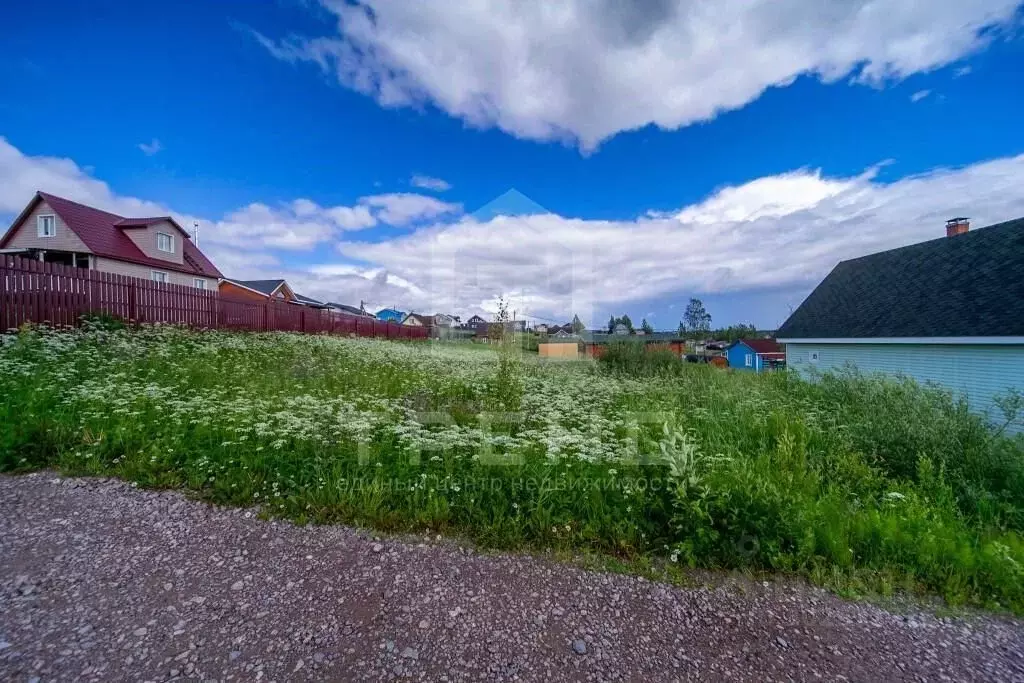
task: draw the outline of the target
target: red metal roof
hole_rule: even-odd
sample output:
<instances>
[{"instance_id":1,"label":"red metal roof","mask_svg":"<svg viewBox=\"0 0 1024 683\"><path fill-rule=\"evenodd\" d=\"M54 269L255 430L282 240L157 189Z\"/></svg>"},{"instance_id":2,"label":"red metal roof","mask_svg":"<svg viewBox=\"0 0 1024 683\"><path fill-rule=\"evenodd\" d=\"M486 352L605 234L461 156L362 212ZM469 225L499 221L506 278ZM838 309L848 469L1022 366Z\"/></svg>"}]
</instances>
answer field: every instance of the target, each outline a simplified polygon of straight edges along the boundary
<instances>
[{"instance_id":1,"label":"red metal roof","mask_svg":"<svg viewBox=\"0 0 1024 683\"><path fill-rule=\"evenodd\" d=\"M46 201L50 206L93 253L100 256L186 273L221 278L222 274L194 244L183 229L170 217L127 218L46 193L37 191L36 196L19 218L15 224L31 211L37 201ZM164 220L171 222L185 237L183 241L183 265L146 256L124 232L122 228L140 227ZM13 230L7 233L0 242L0 249L13 235Z\"/></svg>"},{"instance_id":2,"label":"red metal roof","mask_svg":"<svg viewBox=\"0 0 1024 683\"><path fill-rule=\"evenodd\" d=\"M755 353L762 354L783 354L785 350L782 346L773 339L743 339L738 340L752 349Z\"/></svg>"}]
</instances>

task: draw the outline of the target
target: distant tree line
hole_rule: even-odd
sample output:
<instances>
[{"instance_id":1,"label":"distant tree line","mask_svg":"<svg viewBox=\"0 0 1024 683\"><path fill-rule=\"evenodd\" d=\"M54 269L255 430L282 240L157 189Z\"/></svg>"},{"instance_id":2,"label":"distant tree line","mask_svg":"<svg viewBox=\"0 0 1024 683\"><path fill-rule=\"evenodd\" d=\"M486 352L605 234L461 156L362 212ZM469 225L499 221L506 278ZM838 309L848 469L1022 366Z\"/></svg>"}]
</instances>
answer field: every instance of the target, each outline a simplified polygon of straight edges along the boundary
<instances>
[{"instance_id":1,"label":"distant tree line","mask_svg":"<svg viewBox=\"0 0 1024 683\"><path fill-rule=\"evenodd\" d=\"M683 319L679 324L679 334L688 339L700 340L709 339L732 342L745 338L752 338L758 336L757 328L752 324L741 324L715 329L711 328L712 317L700 299L691 298L684 313Z\"/></svg>"}]
</instances>

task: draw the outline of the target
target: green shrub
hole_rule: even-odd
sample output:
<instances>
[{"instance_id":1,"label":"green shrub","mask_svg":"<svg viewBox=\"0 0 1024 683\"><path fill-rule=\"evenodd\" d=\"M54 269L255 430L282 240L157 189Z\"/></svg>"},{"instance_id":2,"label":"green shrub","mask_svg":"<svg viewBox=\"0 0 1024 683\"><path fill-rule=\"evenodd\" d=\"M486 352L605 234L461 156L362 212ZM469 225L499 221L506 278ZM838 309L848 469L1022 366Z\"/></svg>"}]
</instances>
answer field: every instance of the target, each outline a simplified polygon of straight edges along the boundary
<instances>
[{"instance_id":1,"label":"green shrub","mask_svg":"<svg viewBox=\"0 0 1024 683\"><path fill-rule=\"evenodd\" d=\"M679 357L670 350L663 348L648 349L646 344L641 341L631 340L611 341L604 352L599 358L601 365L611 372L627 376L675 375L683 371L683 363Z\"/></svg>"}]
</instances>

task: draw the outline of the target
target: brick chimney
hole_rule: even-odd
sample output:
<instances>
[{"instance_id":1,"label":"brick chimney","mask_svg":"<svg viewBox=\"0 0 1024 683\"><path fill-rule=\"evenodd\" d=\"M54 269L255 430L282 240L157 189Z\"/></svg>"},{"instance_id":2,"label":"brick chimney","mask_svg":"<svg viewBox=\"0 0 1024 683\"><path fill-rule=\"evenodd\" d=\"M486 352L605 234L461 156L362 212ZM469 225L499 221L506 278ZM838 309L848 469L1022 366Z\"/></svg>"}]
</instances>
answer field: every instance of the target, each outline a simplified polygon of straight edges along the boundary
<instances>
[{"instance_id":1,"label":"brick chimney","mask_svg":"<svg viewBox=\"0 0 1024 683\"><path fill-rule=\"evenodd\" d=\"M946 223L946 236L951 237L969 232L970 223L968 217L956 217L949 219Z\"/></svg>"}]
</instances>

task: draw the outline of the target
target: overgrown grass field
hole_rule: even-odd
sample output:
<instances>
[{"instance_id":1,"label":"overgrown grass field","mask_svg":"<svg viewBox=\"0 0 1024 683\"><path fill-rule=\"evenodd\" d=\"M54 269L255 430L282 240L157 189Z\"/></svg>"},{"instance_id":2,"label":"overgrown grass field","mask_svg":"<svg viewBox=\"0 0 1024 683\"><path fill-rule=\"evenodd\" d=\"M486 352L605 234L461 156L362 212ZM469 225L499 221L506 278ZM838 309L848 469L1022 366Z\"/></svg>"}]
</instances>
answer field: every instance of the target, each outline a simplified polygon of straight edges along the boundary
<instances>
[{"instance_id":1,"label":"overgrown grass field","mask_svg":"<svg viewBox=\"0 0 1024 683\"><path fill-rule=\"evenodd\" d=\"M592 551L628 561L655 558L697 567L746 568L797 573L823 585L853 591L927 590L953 602L1024 611L1024 440L999 434L948 396L913 384L849 375L808 383L788 373L743 374L616 350L603 362L549 362L509 350L293 335L192 332L166 327L132 331L94 326L72 333L30 329L0 337L0 470L18 472L53 466L67 473L114 475L145 486L186 488L218 503L259 506L265 513L304 521L341 521L398 531L429 530L464 534L489 547Z\"/></svg>"}]
</instances>

